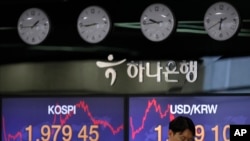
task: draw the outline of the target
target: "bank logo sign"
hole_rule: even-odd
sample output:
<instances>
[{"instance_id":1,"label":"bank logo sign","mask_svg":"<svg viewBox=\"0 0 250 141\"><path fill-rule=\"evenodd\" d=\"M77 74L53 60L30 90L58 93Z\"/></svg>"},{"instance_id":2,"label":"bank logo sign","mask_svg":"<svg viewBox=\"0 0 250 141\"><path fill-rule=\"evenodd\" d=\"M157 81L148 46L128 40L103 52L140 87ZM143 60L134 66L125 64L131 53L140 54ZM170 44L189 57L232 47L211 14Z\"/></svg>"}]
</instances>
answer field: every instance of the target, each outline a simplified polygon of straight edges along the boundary
<instances>
[{"instance_id":1,"label":"bank logo sign","mask_svg":"<svg viewBox=\"0 0 250 141\"><path fill-rule=\"evenodd\" d=\"M114 61L114 57L113 54L111 54L107 56L108 61L97 61L96 63L97 67L102 68L100 69L105 69L105 78L110 79L110 85L112 86L114 85L117 78L118 73L115 68L116 67L125 63L126 63L127 67L126 72L128 77L132 79L138 79L138 82L142 83L144 81L144 77L152 78L156 78L156 82L161 82L163 81L173 83L177 83L179 79L175 79L171 78L171 75L185 75L187 82L192 83L196 81L197 79L197 69L198 65L197 61L188 61L184 60L180 62L172 61L173 60L161 62L163 61L157 61L155 65L153 66L150 62L144 61L133 61L127 62L127 59L123 59L118 61ZM151 68L154 67L156 68ZM154 70L153 72L151 71Z\"/></svg>"}]
</instances>

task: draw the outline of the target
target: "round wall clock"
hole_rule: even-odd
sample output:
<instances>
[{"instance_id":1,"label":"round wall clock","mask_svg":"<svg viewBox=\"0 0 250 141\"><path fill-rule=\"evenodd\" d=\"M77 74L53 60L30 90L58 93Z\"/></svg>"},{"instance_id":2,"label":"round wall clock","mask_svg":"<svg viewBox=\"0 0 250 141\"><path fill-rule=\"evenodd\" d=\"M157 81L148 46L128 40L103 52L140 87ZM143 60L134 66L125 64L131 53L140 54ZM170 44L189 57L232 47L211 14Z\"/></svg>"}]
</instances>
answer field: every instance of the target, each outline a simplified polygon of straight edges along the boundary
<instances>
[{"instance_id":1,"label":"round wall clock","mask_svg":"<svg viewBox=\"0 0 250 141\"><path fill-rule=\"evenodd\" d=\"M208 8L205 14L204 19L204 25L205 29L209 36L215 40L219 41L223 41L228 40L235 36L238 32L240 28L241 21L239 12L236 9L233 5L227 2L216 2Z\"/></svg>"},{"instance_id":2,"label":"round wall clock","mask_svg":"<svg viewBox=\"0 0 250 141\"><path fill-rule=\"evenodd\" d=\"M111 29L111 20L109 15L105 9L99 6L90 6L86 8L80 13L80 14L77 21L77 28L78 32L83 40L89 43L94 44L98 43L104 40L108 35Z\"/></svg>"},{"instance_id":3,"label":"round wall clock","mask_svg":"<svg viewBox=\"0 0 250 141\"><path fill-rule=\"evenodd\" d=\"M41 43L48 37L50 30L51 23L47 15L44 11L39 8L30 8L26 10L21 14L17 25L18 33L21 39L27 44L32 45L36 45Z\"/></svg>"},{"instance_id":4,"label":"round wall clock","mask_svg":"<svg viewBox=\"0 0 250 141\"><path fill-rule=\"evenodd\" d=\"M155 42L159 42L164 40L168 38L175 30L176 24L176 20L174 14L168 6L164 4L160 3L156 3L148 6L143 12L141 16L140 23L142 32L145 37L151 41Z\"/></svg>"}]
</instances>

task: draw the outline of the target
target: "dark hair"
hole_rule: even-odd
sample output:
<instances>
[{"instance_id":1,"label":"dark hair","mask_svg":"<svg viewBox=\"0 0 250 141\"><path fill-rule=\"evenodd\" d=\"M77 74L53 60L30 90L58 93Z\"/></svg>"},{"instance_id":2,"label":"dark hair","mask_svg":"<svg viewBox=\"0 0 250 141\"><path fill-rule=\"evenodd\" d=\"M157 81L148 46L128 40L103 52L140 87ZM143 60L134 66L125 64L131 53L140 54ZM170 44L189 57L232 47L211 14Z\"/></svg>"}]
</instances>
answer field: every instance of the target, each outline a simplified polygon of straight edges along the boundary
<instances>
[{"instance_id":1,"label":"dark hair","mask_svg":"<svg viewBox=\"0 0 250 141\"><path fill-rule=\"evenodd\" d=\"M195 126L193 122L190 118L182 116L179 116L177 117L169 123L169 129L171 129L172 130L174 134L178 132L182 133L183 132L187 129L189 129L192 133L194 137L195 135Z\"/></svg>"}]
</instances>

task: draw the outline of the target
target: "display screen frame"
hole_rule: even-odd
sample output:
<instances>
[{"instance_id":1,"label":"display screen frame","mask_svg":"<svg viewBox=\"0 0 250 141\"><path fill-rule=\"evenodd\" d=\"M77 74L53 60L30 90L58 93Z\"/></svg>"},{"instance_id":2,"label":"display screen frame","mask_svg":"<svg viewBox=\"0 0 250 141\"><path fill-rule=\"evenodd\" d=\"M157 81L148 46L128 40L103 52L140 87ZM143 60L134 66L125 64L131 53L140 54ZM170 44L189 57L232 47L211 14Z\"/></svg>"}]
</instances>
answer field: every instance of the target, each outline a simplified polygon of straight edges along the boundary
<instances>
[{"instance_id":1,"label":"display screen frame","mask_svg":"<svg viewBox=\"0 0 250 141\"><path fill-rule=\"evenodd\" d=\"M115 136L115 134L118 135L119 140L124 140L125 136L125 131L127 131L125 124L126 118L125 120L126 114L125 109L125 98L123 97L111 94L87 93L79 93L71 92L73 93L62 92L64 93L56 92L53 93L51 92L46 93L42 92L37 93L33 92L33 96L32 93L11 93L10 95L6 94L1 96L0 105L1 103L1 119L2 139L6 140L6 136L4 136L8 134L4 132L4 127L6 122L6 118L4 118L4 107L3 105L5 100L26 100L35 99L42 104L41 100L45 101L46 99L51 101L55 100L62 101L69 101L65 103L70 103L70 101L79 99L79 102L75 105L76 111L79 106L83 106L79 109L85 112L85 116L86 118L88 115L89 121L93 124L87 123L80 127L79 124L78 130L74 133L73 137L77 138L81 132L82 134L80 138L85 138L84 133L88 134L86 140L92 139L93 140L98 137L100 141L102 140L100 136L103 135L103 140L106 140L106 136L112 136L107 134L107 130ZM41 125L36 132L42 131L47 132L46 130L50 129L54 136L55 134L56 128L60 128L58 131L57 138L51 135L50 139L51 141L61 139L58 137L68 137L64 136L63 132L69 132L69 128L73 128L73 126L69 127L62 123L61 119L65 119L66 123L68 119L66 114L62 115L61 112L59 116L59 113L56 118L52 118L57 120L57 124L53 125L51 119L51 125L47 124L41 124ZM25 134L34 134L34 130L33 125L31 126L25 125L26 128L23 127L22 130L28 132ZM105 110L103 109L97 110L98 106L105 107L111 107L109 113L113 113L110 118L110 114L104 115ZM47 137L42 135L37 138L32 138L33 135L29 136L29 140L36 141L42 141L42 137ZM18 139L25 140L17 137L22 132L17 132L10 137L12 141L13 138L14 140ZM56 109L60 109L56 106L57 102L52 109L53 109L51 114L56 114ZM96 106L89 106L95 104L94 101L100 104ZM75 111L72 108L71 114L67 113L68 115L72 114L73 115ZM62 107L66 105L67 106L71 104L63 104L62 102L61 108L63 109ZM121 125L116 123L121 120ZM61 124L61 127L56 127L56 126ZM114 116L114 113L120 113ZM84 99L88 100L84 103ZM92 102L88 104L88 101L92 101ZM84 107L86 111L82 110ZM37 118L42 118L38 116ZM86 121L87 117L86 119L82 122ZM99 125L98 127L94 125ZM99 103L102 101L102 104ZM73 125L76 127L76 124ZM68 116L70 118L72 116Z\"/></svg>"},{"instance_id":2,"label":"display screen frame","mask_svg":"<svg viewBox=\"0 0 250 141\"><path fill-rule=\"evenodd\" d=\"M214 98L225 97L229 98L238 97L238 98L242 97L246 97L250 99L250 94L248 93L212 93L200 92L202 93L182 94L162 94L152 95L148 94L144 95L134 95L129 97L129 106L131 106L131 99L136 98L146 98L174 98L180 98L191 97L206 98L204 97L210 98ZM211 129L215 135L213 135L210 133L206 136L210 136L213 137L215 141L228 140L230 135L229 131L230 129L230 124L228 124L223 127L217 126L211 126ZM149 138L143 138L144 140L149 141L154 140L159 141L167 141L167 137L163 138L163 132L167 131L166 132L165 134L167 134L168 126L169 121L166 126L164 130L163 128L165 127L161 126L155 126L155 128L151 128L149 132L147 133L142 133L143 135L148 134L153 131L154 133L155 131L157 135L151 135L151 140L150 140L150 136L148 136ZM138 130L143 128L137 126L136 128L133 124L133 128L132 130L131 124L131 110L128 106L129 110L128 116L129 124L129 140L127 141L137 141L141 139L142 138L136 139L135 134L137 134L142 130ZM204 128L204 126L200 126L201 124L195 119L193 119L196 126L196 130L200 130L200 129ZM202 135L196 133L195 141L199 141L200 140ZM146 112L142 114L139 113L139 107L136 111L136 114L145 115ZM250 124L250 116L249 116L246 124ZM231 123L233 124L237 124L241 125L243 123L238 123ZM160 134L161 139L157 138ZM191 117L188 115L183 115L189 117ZM155 112L156 109L152 110ZM135 120L133 119L132 119L133 122ZM228 133L223 133L223 132L227 132ZM199 125L198 127L197 129L197 125ZM202 130L206 130L208 129L204 129ZM159 106L158 109L156 110L159 110ZM143 116L141 119L144 118ZM206 137L205 140L207 140ZM150 112L149 110L148 113ZM161 133L159 132L162 131Z\"/></svg>"},{"instance_id":3,"label":"display screen frame","mask_svg":"<svg viewBox=\"0 0 250 141\"><path fill-rule=\"evenodd\" d=\"M9 94L5 93L4 94L2 93L0 102L1 106L3 102L3 99L8 98L55 98L59 97L66 98L75 98L79 97L98 98L104 97L107 98L111 97L116 98L122 98L123 100L124 107L123 112L124 110L123 116L124 114L123 121L124 125L123 134L123 140L130 140L130 120L129 122L130 114L129 116L130 108L129 110L130 104L130 98L135 98L152 97L150 98L156 97L154 98L163 97L219 97L223 96L230 97L238 96L240 97L245 96L250 97L250 93L208 93L204 92L192 93L162 93L149 93L145 94L135 93L131 94L123 93L116 94L110 93L94 93L74 92L31 92L25 93L13 93ZM1 118L3 109L1 107ZM0 124L2 129L2 126L3 128L2 122Z\"/></svg>"}]
</instances>

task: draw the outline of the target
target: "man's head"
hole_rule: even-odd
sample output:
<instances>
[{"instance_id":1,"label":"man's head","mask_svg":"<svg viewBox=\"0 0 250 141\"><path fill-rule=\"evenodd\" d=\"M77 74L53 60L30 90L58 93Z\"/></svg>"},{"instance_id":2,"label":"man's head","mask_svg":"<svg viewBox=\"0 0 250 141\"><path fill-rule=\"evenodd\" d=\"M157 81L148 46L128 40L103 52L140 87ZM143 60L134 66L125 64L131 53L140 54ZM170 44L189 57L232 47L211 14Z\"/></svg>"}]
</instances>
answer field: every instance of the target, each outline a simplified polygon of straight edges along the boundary
<instances>
[{"instance_id":1,"label":"man's head","mask_svg":"<svg viewBox=\"0 0 250 141\"><path fill-rule=\"evenodd\" d=\"M177 117L169 123L169 127L168 136L169 140L167 141L193 141L195 136L195 126L193 122L190 118L182 116L178 116L180 117Z\"/></svg>"}]
</instances>

